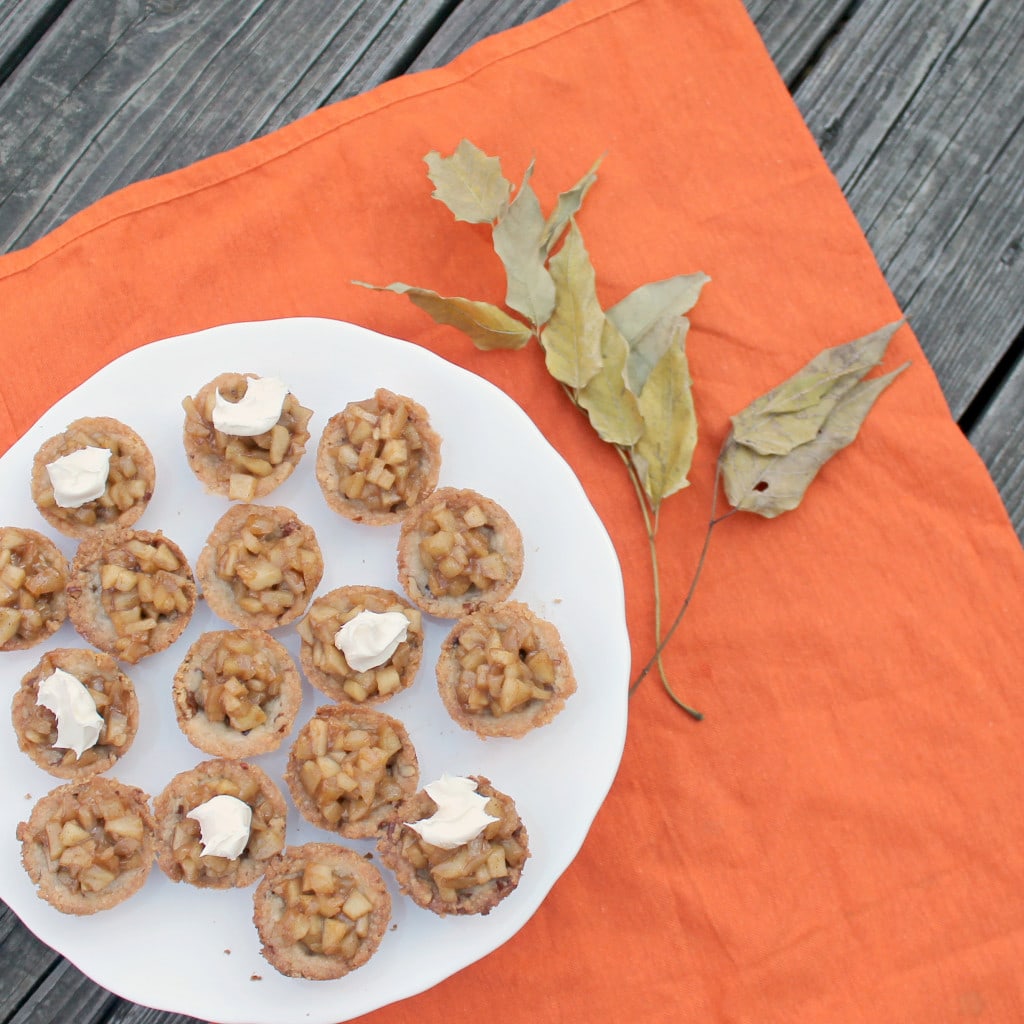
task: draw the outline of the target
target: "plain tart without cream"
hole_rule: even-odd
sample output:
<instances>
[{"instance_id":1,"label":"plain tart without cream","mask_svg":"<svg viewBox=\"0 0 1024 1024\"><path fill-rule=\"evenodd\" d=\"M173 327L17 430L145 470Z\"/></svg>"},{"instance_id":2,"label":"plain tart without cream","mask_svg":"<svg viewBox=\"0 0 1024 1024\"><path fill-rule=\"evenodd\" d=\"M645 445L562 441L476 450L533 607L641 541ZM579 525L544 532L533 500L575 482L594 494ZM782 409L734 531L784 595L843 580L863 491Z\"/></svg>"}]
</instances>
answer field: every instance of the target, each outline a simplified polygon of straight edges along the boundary
<instances>
[{"instance_id":1,"label":"plain tart without cream","mask_svg":"<svg viewBox=\"0 0 1024 1024\"><path fill-rule=\"evenodd\" d=\"M196 748L219 757L240 758L276 750L292 728L302 700L301 678L288 650L265 631L254 629L208 631L195 640L175 674L172 695L179 728Z\"/></svg>"},{"instance_id":2,"label":"plain tart without cream","mask_svg":"<svg viewBox=\"0 0 1024 1024\"><path fill-rule=\"evenodd\" d=\"M195 396L186 397L183 402L185 413L183 440L188 463L207 491L235 500L248 502L268 494L289 477L304 454L309 437L307 426L312 414L279 382L253 373L222 373L202 387ZM253 401L268 383L278 389L267 412L266 396L260 396L260 409L254 408ZM254 381L260 382L251 390Z\"/></svg>"},{"instance_id":3,"label":"plain tart without cream","mask_svg":"<svg viewBox=\"0 0 1024 1024\"><path fill-rule=\"evenodd\" d=\"M312 527L301 521L295 512L283 506L240 504L232 507L221 517L210 534L197 562L197 575L208 605L220 618L238 627L268 630L289 624L304 613L323 575L324 565L321 551Z\"/></svg>"},{"instance_id":4,"label":"plain tart without cream","mask_svg":"<svg viewBox=\"0 0 1024 1024\"><path fill-rule=\"evenodd\" d=\"M377 847L384 864L394 872L401 891L419 905L439 915L487 914L518 886L529 851L528 834L511 797L495 789L483 775L464 778L443 778L402 803L379 837ZM433 790L443 804L448 801L441 791L471 788L484 816L480 832L463 841L451 834L443 819L449 817L465 818L466 793L459 794L459 811L447 814L427 790ZM439 834L433 834L431 819L441 818Z\"/></svg>"},{"instance_id":5,"label":"plain tart without cream","mask_svg":"<svg viewBox=\"0 0 1024 1024\"><path fill-rule=\"evenodd\" d=\"M61 433L45 441L34 457L31 475L31 494L37 508L50 525L66 536L82 539L105 527L131 527L142 516L152 497L156 476L154 460L146 443L133 429L112 417L88 417L75 420ZM95 481L96 497L64 495L62 471L80 488L86 476ZM84 469L81 459L89 461L88 470Z\"/></svg>"},{"instance_id":6,"label":"plain tart without cream","mask_svg":"<svg viewBox=\"0 0 1024 1024\"><path fill-rule=\"evenodd\" d=\"M35 667L24 675L12 701L12 718L20 749L45 771L58 778L80 780L108 771L130 748L138 729L139 707L134 685L109 654L83 648L58 648L45 653ZM57 712L40 702L42 685L42 700L55 704Z\"/></svg>"},{"instance_id":7,"label":"plain tart without cream","mask_svg":"<svg viewBox=\"0 0 1024 1024\"><path fill-rule=\"evenodd\" d=\"M168 647L181 636L194 612L197 594L191 567L180 547L161 532L126 529L104 530L81 542L71 565L71 576L67 589L68 614L75 628L86 641L122 661L133 664Z\"/></svg>"},{"instance_id":8,"label":"plain tart without cream","mask_svg":"<svg viewBox=\"0 0 1024 1024\"><path fill-rule=\"evenodd\" d=\"M66 589L70 574L69 563L58 547L43 534L27 528L8 526L0 528L0 651L25 650L48 638L59 629L67 616Z\"/></svg>"},{"instance_id":9,"label":"plain tart without cream","mask_svg":"<svg viewBox=\"0 0 1024 1024\"><path fill-rule=\"evenodd\" d=\"M331 699L359 704L380 702L407 688L414 681L422 659L424 636L421 611L393 591L377 587L353 585L335 589L317 598L296 628L301 641L299 655L303 672L311 684Z\"/></svg>"},{"instance_id":10,"label":"plain tart without cream","mask_svg":"<svg viewBox=\"0 0 1024 1024\"><path fill-rule=\"evenodd\" d=\"M317 980L337 979L364 965L379 948L391 917L391 899L380 872L358 852L328 842L289 847L269 865L254 894L254 920L262 945L261 954L284 976Z\"/></svg>"},{"instance_id":11,"label":"plain tart without cream","mask_svg":"<svg viewBox=\"0 0 1024 1024\"><path fill-rule=\"evenodd\" d=\"M373 838L401 801L416 791L419 777L418 759L406 729L401 722L370 707L347 704L320 707L311 720L298 732L290 750L285 779L298 812L310 823L348 838Z\"/></svg>"},{"instance_id":12,"label":"plain tart without cream","mask_svg":"<svg viewBox=\"0 0 1024 1024\"><path fill-rule=\"evenodd\" d=\"M379 387L371 398L349 404L327 422L318 447L316 476L329 507L351 520L372 525L390 525L398 522L437 486L441 462L441 438L432 427L426 410L410 398Z\"/></svg>"},{"instance_id":13,"label":"plain tart without cream","mask_svg":"<svg viewBox=\"0 0 1024 1024\"><path fill-rule=\"evenodd\" d=\"M577 685L571 664L557 627L535 615L526 604L510 601L483 606L458 621L444 640L436 667L438 690L445 707L457 724L482 736L518 737L552 720L563 709L566 699L574 693Z\"/></svg>"},{"instance_id":14,"label":"plain tart without cream","mask_svg":"<svg viewBox=\"0 0 1024 1024\"><path fill-rule=\"evenodd\" d=\"M263 770L247 762L214 758L176 775L154 801L157 863L173 882L184 882L200 888L222 889L249 886L263 874L271 860L285 848L287 807L281 791Z\"/></svg>"},{"instance_id":15,"label":"plain tart without cream","mask_svg":"<svg viewBox=\"0 0 1024 1024\"><path fill-rule=\"evenodd\" d=\"M38 895L64 914L85 915L110 909L136 893L144 883L154 863L154 822L146 792L108 777L98 776L84 781L68 783L56 788L37 802L27 822L19 823L16 836L22 845L22 863L37 889Z\"/></svg>"},{"instance_id":16,"label":"plain tart without cream","mask_svg":"<svg viewBox=\"0 0 1024 1024\"><path fill-rule=\"evenodd\" d=\"M502 600L509 596L521 577L523 569L523 543L520 530L506 510L495 501L473 490L450 488L437 489L403 521L399 537L397 566L399 580L412 602L426 612L442 618L459 618L484 603Z\"/></svg>"}]
</instances>

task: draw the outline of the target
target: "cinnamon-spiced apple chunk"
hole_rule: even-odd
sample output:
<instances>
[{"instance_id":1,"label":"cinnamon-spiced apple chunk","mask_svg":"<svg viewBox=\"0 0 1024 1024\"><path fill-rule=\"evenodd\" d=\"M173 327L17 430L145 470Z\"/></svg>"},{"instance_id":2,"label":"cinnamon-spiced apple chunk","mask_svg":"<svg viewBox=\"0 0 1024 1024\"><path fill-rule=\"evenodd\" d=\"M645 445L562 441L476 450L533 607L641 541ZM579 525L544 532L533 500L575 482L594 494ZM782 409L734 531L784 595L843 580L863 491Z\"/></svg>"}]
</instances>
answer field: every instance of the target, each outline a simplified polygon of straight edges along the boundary
<instances>
[{"instance_id":1,"label":"cinnamon-spiced apple chunk","mask_svg":"<svg viewBox=\"0 0 1024 1024\"><path fill-rule=\"evenodd\" d=\"M69 577L69 565L63 554L51 540L33 529L0 526L0 651L20 650L30 648L55 633L67 617L66 588Z\"/></svg>"},{"instance_id":2,"label":"cinnamon-spiced apple chunk","mask_svg":"<svg viewBox=\"0 0 1024 1024\"><path fill-rule=\"evenodd\" d=\"M272 859L284 849L287 809L282 793L266 773L254 765L235 760L211 759L175 776L154 802L157 864L172 881L213 889L248 886L261 876Z\"/></svg>"},{"instance_id":3,"label":"cinnamon-spiced apple chunk","mask_svg":"<svg viewBox=\"0 0 1024 1024\"><path fill-rule=\"evenodd\" d=\"M75 420L61 433L47 440L35 455L31 475L31 494L40 512L50 525L65 535L81 539L107 526L129 527L137 522L149 504L155 484L155 464L148 446L133 429L112 417L88 417Z\"/></svg>"},{"instance_id":4,"label":"cinnamon-spiced apple chunk","mask_svg":"<svg viewBox=\"0 0 1024 1024\"><path fill-rule=\"evenodd\" d=\"M295 512L285 506L235 505L223 515L209 536L197 563L197 572L206 600L215 614L235 626L268 630L288 624L303 615L323 574L323 557L313 529L299 519Z\"/></svg>"},{"instance_id":5,"label":"cinnamon-spiced apple chunk","mask_svg":"<svg viewBox=\"0 0 1024 1024\"><path fill-rule=\"evenodd\" d=\"M23 678L12 702L12 717L20 748L44 771L62 779L83 779L108 770L130 749L138 728L139 708L134 686L110 655L89 649L60 648L47 652Z\"/></svg>"},{"instance_id":6,"label":"cinnamon-spiced apple chunk","mask_svg":"<svg viewBox=\"0 0 1024 1024\"><path fill-rule=\"evenodd\" d=\"M436 487L441 461L441 439L431 426L426 409L408 397L380 388L371 398L349 404L328 421L318 447L317 478L329 506L348 519L373 525L385 525L398 522Z\"/></svg>"},{"instance_id":7,"label":"cinnamon-spiced apple chunk","mask_svg":"<svg viewBox=\"0 0 1024 1024\"><path fill-rule=\"evenodd\" d=\"M483 606L457 622L443 643L436 670L439 692L447 711L459 725L482 736L518 736L553 719L576 688L576 679L557 627L537 616L522 602L502 602Z\"/></svg>"},{"instance_id":8,"label":"cinnamon-spiced apple chunk","mask_svg":"<svg viewBox=\"0 0 1024 1024\"><path fill-rule=\"evenodd\" d=\"M402 522L398 547L398 576L411 601L428 613L445 618L456 618L471 611L482 603L502 600L510 594L520 579L523 569L523 545L521 533L507 511L496 502L470 489L441 488L434 492Z\"/></svg>"},{"instance_id":9,"label":"cinnamon-spiced apple chunk","mask_svg":"<svg viewBox=\"0 0 1024 1024\"><path fill-rule=\"evenodd\" d=\"M302 700L301 679L290 654L284 646L262 629L212 630L202 634L191 646L175 675L172 693L178 724L193 746L217 756L239 758L276 750L292 728Z\"/></svg>"},{"instance_id":10,"label":"cinnamon-spiced apple chunk","mask_svg":"<svg viewBox=\"0 0 1024 1024\"><path fill-rule=\"evenodd\" d=\"M184 444L189 465L208 491L235 500L248 502L268 494L290 476L304 453L309 434L307 426L313 411L302 406L280 381L250 373L223 373L202 387L195 396L185 398Z\"/></svg>"},{"instance_id":11,"label":"cinnamon-spiced apple chunk","mask_svg":"<svg viewBox=\"0 0 1024 1024\"><path fill-rule=\"evenodd\" d=\"M529 851L528 834L512 798L496 790L483 775L464 778L443 777L401 804L377 840L382 860L395 874L400 890L420 905L439 915L456 914L487 914L518 886ZM471 816L464 802L475 799L481 806L472 809L480 830L469 836L456 834L452 820L459 826ZM456 801L456 810L438 814L442 804L447 805L453 797Z\"/></svg>"},{"instance_id":12,"label":"cinnamon-spiced apple chunk","mask_svg":"<svg viewBox=\"0 0 1024 1024\"><path fill-rule=\"evenodd\" d=\"M50 792L35 805L28 821L18 825L17 836L22 845L22 862L42 898L65 914L88 915L115 906L141 889L154 863L154 824L147 795L140 789L100 775L82 782L67 783Z\"/></svg>"},{"instance_id":13,"label":"cinnamon-spiced apple chunk","mask_svg":"<svg viewBox=\"0 0 1024 1024\"><path fill-rule=\"evenodd\" d=\"M407 732L401 722L369 707L352 705L334 705L319 708L313 718L299 731L291 748L285 778L297 809L312 824L348 838L372 838L400 801L415 791L418 783L418 759Z\"/></svg>"},{"instance_id":14,"label":"cinnamon-spiced apple chunk","mask_svg":"<svg viewBox=\"0 0 1024 1024\"><path fill-rule=\"evenodd\" d=\"M261 940L263 956L284 976L326 981L341 977L365 964L378 949L391 917L391 899L379 871L356 851L325 842L289 847L271 863L254 893L254 922Z\"/></svg>"},{"instance_id":15,"label":"cinnamon-spiced apple chunk","mask_svg":"<svg viewBox=\"0 0 1024 1024\"><path fill-rule=\"evenodd\" d=\"M67 590L68 614L77 631L90 643L120 660L133 664L148 656L165 649L182 634L193 614L197 594L191 569L180 547L160 532L125 529L102 531L81 543L71 565L71 577Z\"/></svg>"}]
</instances>

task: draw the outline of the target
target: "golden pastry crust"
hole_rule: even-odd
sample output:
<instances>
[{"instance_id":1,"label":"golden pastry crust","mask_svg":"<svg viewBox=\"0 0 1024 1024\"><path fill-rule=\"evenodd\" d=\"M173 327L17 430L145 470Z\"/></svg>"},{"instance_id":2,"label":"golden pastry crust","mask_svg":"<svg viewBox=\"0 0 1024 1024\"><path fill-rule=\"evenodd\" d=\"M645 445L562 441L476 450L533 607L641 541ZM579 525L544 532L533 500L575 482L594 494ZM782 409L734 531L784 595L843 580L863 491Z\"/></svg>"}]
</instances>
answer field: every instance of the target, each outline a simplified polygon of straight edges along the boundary
<instances>
[{"instance_id":1,"label":"golden pastry crust","mask_svg":"<svg viewBox=\"0 0 1024 1024\"><path fill-rule=\"evenodd\" d=\"M222 373L202 387L194 397L186 397L182 403L185 411L183 438L188 464L207 491L235 500L248 502L267 495L291 475L303 455L310 436L307 427L312 411L302 406L291 392L287 394L277 424L267 432L252 437L230 436L216 430L213 425L213 411L217 390L228 401L236 402L246 394L248 380L256 378L257 373Z\"/></svg>"},{"instance_id":2,"label":"golden pastry crust","mask_svg":"<svg viewBox=\"0 0 1024 1024\"><path fill-rule=\"evenodd\" d=\"M254 893L254 920L262 945L261 954L284 976L317 980L338 979L365 964L379 948L391 917L391 898L379 871L356 851L328 843L309 843L290 847L271 863Z\"/></svg>"},{"instance_id":3,"label":"golden pastry crust","mask_svg":"<svg viewBox=\"0 0 1024 1024\"><path fill-rule=\"evenodd\" d=\"M298 733L291 747L285 778L296 808L306 820L319 827L349 838L373 838L397 805L416 790L419 777L418 760L407 731L401 722L373 708L348 704L321 707Z\"/></svg>"},{"instance_id":4,"label":"golden pastry crust","mask_svg":"<svg viewBox=\"0 0 1024 1024\"><path fill-rule=\"evenodd\" d=\"M12 718L20 748L43 770L58 778L80 780L108 771L130 748L138 729L139 707L134 685L110 655L89 649L59 648L47 652L23 678L12 702ZM88 690L104 722L96 744L77 757L74 750L54 747L57 736L56 716L48 709L36 703L40 683L57 669L62 669L77 678Z\"/></svg>"},{"instance_id":5,"label":"golden pastry crust","mask_svg":"<svg viewBox=\"0 0 1024 1024\"><path fill-rule=\"evenodd\" d=\"M441 438L432 427L426 410L410 398L379 387L371 398L349 404L327 422L318 447L315 475L330 508L351 520L372 525L390 525L398 522L437 486L441 462Z\"/></svg>"},{"instance_id":6,"label":"golden pastry crust","mask_svg":"<svg viewBox=\"0 0 1024 1024\"><path fill-rule=\"evenodd\" d=\"M37 508L50 525L66 536L81 539L92 535L99 529L110 527L130 527L139 520L151 500L156 480L155 464L150 450L144 441L132 428L112 417L86 417L73 421L64 432L47 440L35 455L31 473L31 493ZM106 489L103 494L77 508L63 508L57 505L46 467L49 463L86 447L107 448L111 453Z\"/></svg>"},{"instance_id":7,"label":"golden pastry crust","mask_svg":"<svg viewBox=\"0 0 1024 1024\"><path fill-rule=\"evenodd\" d=\"M519 884L524 864L530 855L527 831L521 820L512 798L496 790L485 776L469 776L477 782L477 792L489 798L485 811L495 818L479 836L450 851L428 843L406 824L432 817L438 806L423 789L401 804L380 835L377 846L384 864L394 872L401 891L419 905L441 916L477 914L486 915Z\"/></svg>"},{"instance_id":8,"label":"golden pastry crust","mask_svg":"<svg viewBox=\"0 0 1024 1024\"><path fill-rule=\"evenodd\" d=\"M157 864L173 882L184 882L200 888L222 889L247 886L256 881L285 846L287 807L281 791L263 770L254 765L231 759L212 759L178 774L154 800L154 810ZM199 821L187 817L195 808L218 795L232 796L249 805L252 815L249 840L238 858L204 855Z\"/></svg>"},{"instance_id":9,"label":"golden pastry crust","mask_svg":"<svg viewBox=\"0 0 1024 1024\"><path fill-rule=\"evenodd\" d=\"M64 555L51 540L38 532L27 528L9 526L0 528L0 652L27 649L48 638L59 629L67 616L66 589L70 574L70 566Z\"/></svg>"},{"instance_id":10,"label":"golden pastry crust","mask_svg":"<svg viewBox=\"0 0 1024 1024\"><path fill-rule=\"evenodd\" d=\"M323 575L324 565L321 551L312 527L302 522L294 511L283 506L243 504L233 506L219 520L210 534L197 562L197 576L208 604L219 617L237 627L268 630L289 624L304 613Z\"/></svg>"},{"instance_id":11,"label":"golden pastry crust","mask_svg":"<svg viewBox=\"0 0 1024 1024\"><path fill-rule=\"evenodd\" d=\"M262 629L212 630L202 634L191 646L174 677L172 696L179 727L196 748L219 757L240 758L276 750L292 728L302 702L301 678L291 656L285 647Z\"/></svg>"},{"instance_id":12,"label":"golden pastry crust","mask_svg":"<svg viewBox=\"0 0 1024 1024\"><path fill-rule=\"evenodd\" d=\"M17 837L22 844L22 864L37 888L38 895L64 914L86 915L112 908L141 889L154 863L154 822L149 806L149 796L139 788L99 775L88 780L61 785L37 802L28 821L18 824Z\"/></svg>"},{"instance_id":13,"label":"golden pastry crust","mask_svg":"<svg viewBox=\"0 0 1024 1024\"><path fill-rule=\"evenodd\" d=\"M79 634L94 646L125 662L133 664L168 647L181 636L194 612L197 594L191 567L180 547L161 532L112 528L82 541L71 564L71 576L67 589L68 615Z\"/></svg>"},{"instance_id":14,"label":"golden pastry crust","mask_svg":"<svg viewBox=\"0 0 1024 1024\"><path fill-rule=\"evenodd\" d=\"M461 727L485 737L518 737L551 721L564 707L566 699L574 693L577 685L569 658L556 626L536 616L526 604L513 601L483 606L458 621L444 640L436 667L439 694L450 715Z\"/></svg>"},{"instance_id":15,"label":"golden pastry crust","mask_svg":"<svg viewBox=\"0 0 1024 1024\"><path fill-rule=\"evenodd\" d=\"M496 502L471 489L439 488L416 508L402 523L398 545L397 571L400 582L413 603L428 613L444 618L458 618L484 603L503 600L511 594L523 572L523 543L520 530L506 510Z\"/></svg>"},{"instance_id":16,"label":"golden pastry crust","mask_svg":"<svg viewBox=\"0 0 1024 1024\"><path fill-rule=\"evenodd\" d=\"M311 684L327 696L339 702L349 701L357 704L382 702L411 685L421 664L424 638L421 612L392 590L368 586L349 586L336 589L317 598L297 627L301 643L299 655L304 674ZM344 654L335 644L335 637L342 626L363 611L378 613L402 612L409 622L406 636L389 659L379 666L363 671L356 671L349 666Z\"/></svg>"}]
</instances>

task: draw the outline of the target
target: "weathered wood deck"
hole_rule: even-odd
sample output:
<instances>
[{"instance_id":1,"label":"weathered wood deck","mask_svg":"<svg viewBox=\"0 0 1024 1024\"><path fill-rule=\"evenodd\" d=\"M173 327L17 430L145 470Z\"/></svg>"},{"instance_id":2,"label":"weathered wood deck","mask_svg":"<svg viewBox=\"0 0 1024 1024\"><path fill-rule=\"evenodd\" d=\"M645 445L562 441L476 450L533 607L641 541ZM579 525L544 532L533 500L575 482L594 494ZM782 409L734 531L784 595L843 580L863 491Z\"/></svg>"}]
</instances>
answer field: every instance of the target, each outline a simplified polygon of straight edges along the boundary
<instances>
[{"instance_id":1,"label":"weathered wood deck","mask_svg":"<svg viewBox=\"0 0 1024 1024\"><path fill-rule=\"evenodd\" d=\"M1020 535L1024 532L1024 4L1017 0L748 0L747 7L862 225L943 386L951 411L987 463ZM25 246L97 198L135 180L171 170L273 130L322 105L361 92L390 77L444 63L477 39L549 11L557 0L65 0L4 0L0 5L0 249ZM173 1024L187 1019L125 1003L95 985L38 941L0 903L0 1023L15 1024L75 1021L79 1024Z\"/></svg>"}]
</instances>

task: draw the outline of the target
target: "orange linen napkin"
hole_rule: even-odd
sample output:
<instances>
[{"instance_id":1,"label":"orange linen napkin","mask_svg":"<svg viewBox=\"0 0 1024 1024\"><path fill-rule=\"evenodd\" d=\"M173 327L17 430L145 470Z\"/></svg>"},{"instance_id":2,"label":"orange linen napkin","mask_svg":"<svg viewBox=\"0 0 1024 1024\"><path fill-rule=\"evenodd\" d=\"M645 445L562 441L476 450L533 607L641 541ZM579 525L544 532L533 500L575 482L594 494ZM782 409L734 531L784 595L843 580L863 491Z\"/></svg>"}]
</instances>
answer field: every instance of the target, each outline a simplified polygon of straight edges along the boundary
<instances>
[{"instance_id":1,"label":"orange linen napkin","mask_svg":"<svg viewBox=\"0 0 1024 1024\"><path fill-rule=\"evenodd\" d=\"M896 335L885 366L914 361L871 412L860 438L824 469L801 508L772 522L736 515L717 529L696 599L665 662L680 691L707 716L691 723L649 677L632 700L627 748L618 778L579 856L530 923L500 950L428 992L369 1016L374 1023L512 1021L919 1022L1024 1020L1020 967L1024 959L1024 738L1023 554L984 468L953 422L909 326ZM731 415L819 351L895 319L900 313L847 206L738 0L575 0L540 20L483 42L445 69L401 79L317 113L265 139L105 199L27 250L0 259L4 367L0 438L6 447L51 403L117 355L153 340L229 321L307 314L350 320L422 345L493 380L519 402L576 470L612 536L625 571L635 670L653 648L652 603L645 534L624 470L548 378L538 350L485 355L399 298L350 286L351 279L406 282L498 301L504 288L488 242L431 200L422 157L433 148L449 154L463 136L501 158L514 180L536 155L535 186L545 204L607 154L580 218L606 306L644 282L699 269L713 277L696 309L688 345L702 432L690 488L666 503L660 529L666 609L677 608L698 554L710 502L714 460Z\"/></svg>"}]
</instances>

